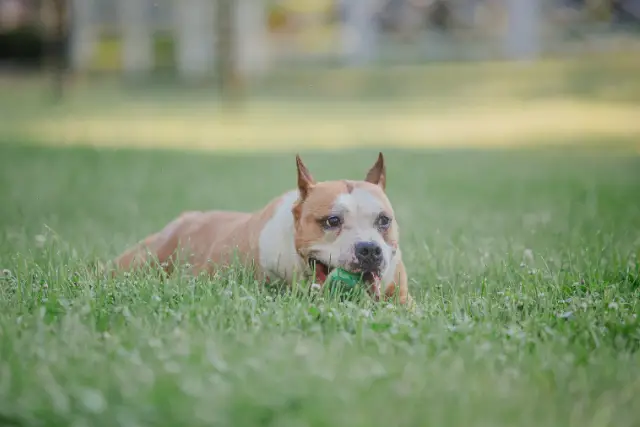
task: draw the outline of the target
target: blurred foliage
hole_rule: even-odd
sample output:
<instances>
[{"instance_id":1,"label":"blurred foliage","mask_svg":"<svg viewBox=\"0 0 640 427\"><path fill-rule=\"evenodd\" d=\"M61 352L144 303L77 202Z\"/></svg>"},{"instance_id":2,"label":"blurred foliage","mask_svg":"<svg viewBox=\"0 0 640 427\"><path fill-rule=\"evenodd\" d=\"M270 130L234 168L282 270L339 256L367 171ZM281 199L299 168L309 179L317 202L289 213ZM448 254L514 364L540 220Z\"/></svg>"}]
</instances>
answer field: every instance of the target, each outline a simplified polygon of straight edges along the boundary
<instances>
[{"instance_id":1,"label":"blurred foliage","mask_svg":"<svg viewBox=\"0 0 640 427\"><path fill-rule=\"evenodd\" d=\"M122 39L119 35L109 34L101 36L98 40L92 63L93 70L108 71L115 71L119 70L121 66ZM154 67L157 71L161 70L174 69L175 65L175 39L170 31L156 31L152 39L154 54Z\"/></svg>"},{"instance_id":2,"label":"blurred foliage","mask_svg":"<svg viewBox=\"0 0 640 427\"><path fill-rule=\"evenodd\" d=\"M7 61L17 64L24 65L40 65L45 49L45 41L42 33L35 25L24 25L13 29L0 31L0 62Z\"/></svg>"}]
</instances>

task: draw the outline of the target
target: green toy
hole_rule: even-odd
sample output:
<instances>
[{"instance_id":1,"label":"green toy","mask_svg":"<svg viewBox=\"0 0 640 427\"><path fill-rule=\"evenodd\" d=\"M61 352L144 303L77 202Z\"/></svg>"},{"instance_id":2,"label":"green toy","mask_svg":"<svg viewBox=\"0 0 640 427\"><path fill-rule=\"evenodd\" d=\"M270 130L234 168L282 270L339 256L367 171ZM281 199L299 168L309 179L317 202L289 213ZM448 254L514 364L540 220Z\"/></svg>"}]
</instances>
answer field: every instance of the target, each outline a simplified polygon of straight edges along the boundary
<instances>
[{"instance_id":1,"label":"green toy","mask_svg":"<svg viewBox=\"0 0 640 427\"><path fill-rule=\"evenodd\" d=\"M354 289L361 279L361 274L356 273L352 273L340 268L335 268L327 277L326 282L331 289L340 288L343 290L350 291Z\"/></svg>"}]
</instances>

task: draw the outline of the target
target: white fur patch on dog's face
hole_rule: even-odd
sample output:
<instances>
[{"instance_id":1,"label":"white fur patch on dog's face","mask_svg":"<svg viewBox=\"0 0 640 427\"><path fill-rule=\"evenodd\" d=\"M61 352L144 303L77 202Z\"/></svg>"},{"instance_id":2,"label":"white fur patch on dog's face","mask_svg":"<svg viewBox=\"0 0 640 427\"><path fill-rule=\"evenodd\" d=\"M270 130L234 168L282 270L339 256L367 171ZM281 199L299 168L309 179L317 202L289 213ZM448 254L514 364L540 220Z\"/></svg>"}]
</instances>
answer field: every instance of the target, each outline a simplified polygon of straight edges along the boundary
<instances>
[{"instance_id":1,"label":"white fur patch on dog's face","mask_svg":"<svg viewBox=\"0 0 640 427\"><path fill-rule=\"evenodd\" d=\"M383 260L381 272L384 272L389 265L395 249L385 241L383 231L376 226L376 222L381 214L392 218L393 214L380 199L366 189L354 188L351 193L339 194L329 214L334 215L342 219L342 227L332 230L326 230L323 239L310 245L309 250L320 260L333 267L341 267L347 270L351 271L356 269L357 260L355 254L355 245L360 242L374 242L382 248Z\"/></svg>"}]
</instances>

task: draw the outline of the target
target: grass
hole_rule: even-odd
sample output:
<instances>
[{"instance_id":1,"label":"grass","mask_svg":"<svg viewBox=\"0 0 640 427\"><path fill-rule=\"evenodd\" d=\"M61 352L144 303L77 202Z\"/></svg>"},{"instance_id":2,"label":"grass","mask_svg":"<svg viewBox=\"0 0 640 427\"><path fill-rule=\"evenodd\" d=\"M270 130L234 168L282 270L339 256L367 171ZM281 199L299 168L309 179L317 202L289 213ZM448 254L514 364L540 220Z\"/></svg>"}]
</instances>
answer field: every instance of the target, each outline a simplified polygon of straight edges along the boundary
<instances>
[{"instance_id":1,"label":"grass","mask_svg":"<svg viewBox=\"0 0 640 427\"><path fill-rule=\"evenodd\" d=\"M637 56L625 55L607 59L541 61L534 64L446 64L376 70L282 70L263 85L245 111L221 112L213 92L200 88L122 86L78 81L62 105L44 104L46 91L29 78L0 82L0 239L0 425L31 426L169 425L212 426L458 426L633 427L640 418L640 201L640 177ZM237 266L211 278L179 275L163 280L148 273L108 279L93 273L92 262L109 258L187 209L256 209L296 184L292 149L299 150L317 179L361 178L376 156L377 145L387 147L388 191L400 223L403 251L417 310L366 301L344 302L264 289ZM139 150L163 146L174 150ZM448 149L417 150L440 145Z\"/></svg>"},{"instance_id":2,"label":"grass","mask_svg":"<svg viewBox=\"0 0 640 427\"><path fill-rule=\"evenodd\" d=\"M291 426L599 426L633 427L640 418L640 288L640 159L632 150L538 149L503 151L387 151L389 193L397 213L416 311L364 301L352 303L265 291L236 268L212 278L177 275L164 281L145 274L109 280L96 275L87 267L92 260L108 258L186 209L255 209L296 183L292 154L249 155L22 146L14 141L0 144L0 268L6 269L0 283L0 423L5 425L126 426L146 425ZM303 156L318 179L361 177L376 157L373 150L336 153L304 152Z\"/></svg>"}]
</instances>

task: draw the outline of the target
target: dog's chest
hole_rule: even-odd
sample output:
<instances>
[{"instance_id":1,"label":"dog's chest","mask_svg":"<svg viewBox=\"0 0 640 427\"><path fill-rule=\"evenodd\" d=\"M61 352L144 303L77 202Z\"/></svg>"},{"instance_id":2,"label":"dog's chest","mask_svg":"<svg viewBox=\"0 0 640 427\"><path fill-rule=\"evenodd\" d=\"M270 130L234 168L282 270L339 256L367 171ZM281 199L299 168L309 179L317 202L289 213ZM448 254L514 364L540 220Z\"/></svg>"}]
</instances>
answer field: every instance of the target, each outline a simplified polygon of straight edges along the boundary
<instances>
[{"instance_id":1,"label":"dog's chest","mask_svg":"<svg viewBox=\"0 0 640 427\"><path fill-rule=\"evenodd\" d=\"M281 279L289 281L293 279L295 274L301 270L303 266L295 248L294 233L294 221L292 213L293 204L298 200L298 191L294 190L284 195L274 212L272 216L264 225L259 237L259 262L261 267L268 277L275 279Z\"/></svg>"}]
</instances>

